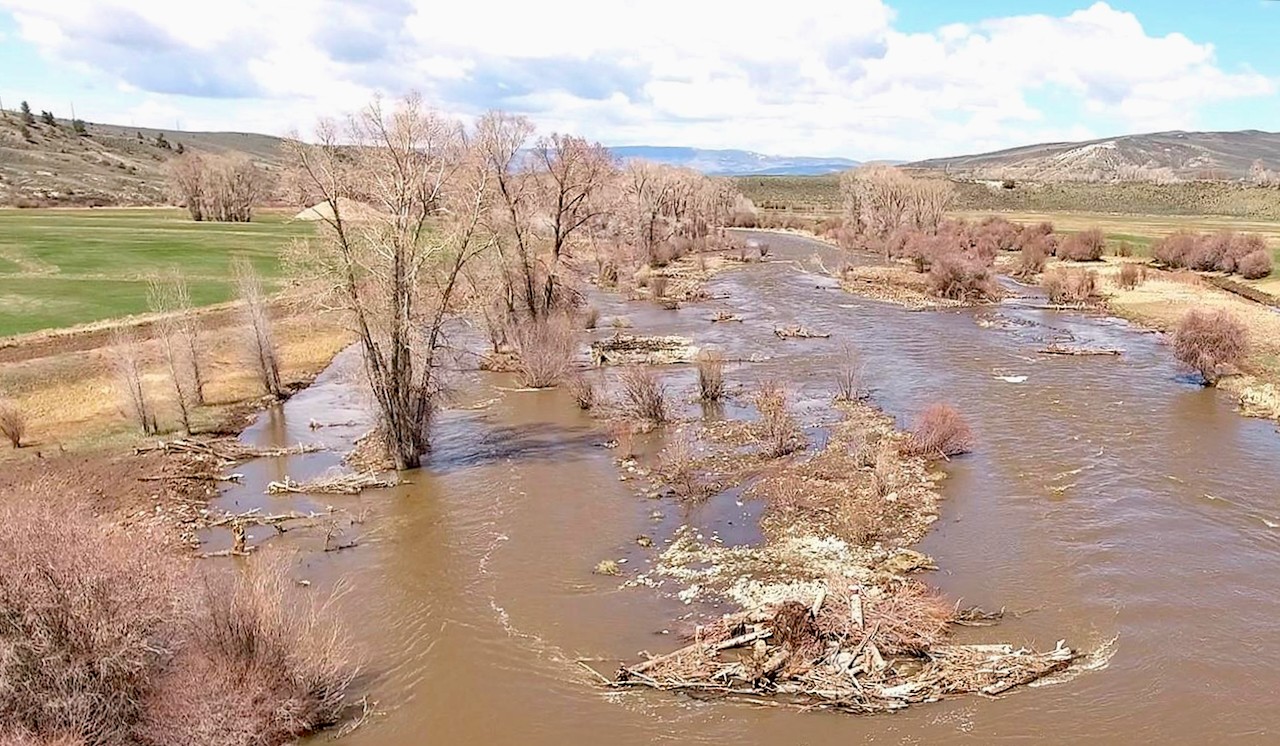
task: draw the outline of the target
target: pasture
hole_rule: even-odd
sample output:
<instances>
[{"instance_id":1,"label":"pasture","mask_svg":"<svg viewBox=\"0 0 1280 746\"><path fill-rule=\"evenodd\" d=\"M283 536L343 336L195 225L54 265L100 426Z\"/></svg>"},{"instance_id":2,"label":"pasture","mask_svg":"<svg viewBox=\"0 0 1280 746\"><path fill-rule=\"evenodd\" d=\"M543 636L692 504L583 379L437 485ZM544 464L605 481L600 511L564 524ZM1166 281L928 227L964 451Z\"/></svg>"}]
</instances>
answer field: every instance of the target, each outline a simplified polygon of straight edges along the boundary
<instances>
[{"instance_id":1,"label":"pasture","mask_svg":"<svg viewBox=\"0 0 1280 746\"><path fill-rule=\"evenodd\" d=\"M177 268L188 278L194 304L206 305L229 300L234 295L230 266L233 256L247 257L270 287L281 274L280 253L290 241L311 235L315 227L311 223L289 221L289 213L259 212L252 223L199 223L191 221L184 210L174 208L122 209L0 209L0 337L71 326L147 312L147 277Z\"/></svg>"}]
</instances>

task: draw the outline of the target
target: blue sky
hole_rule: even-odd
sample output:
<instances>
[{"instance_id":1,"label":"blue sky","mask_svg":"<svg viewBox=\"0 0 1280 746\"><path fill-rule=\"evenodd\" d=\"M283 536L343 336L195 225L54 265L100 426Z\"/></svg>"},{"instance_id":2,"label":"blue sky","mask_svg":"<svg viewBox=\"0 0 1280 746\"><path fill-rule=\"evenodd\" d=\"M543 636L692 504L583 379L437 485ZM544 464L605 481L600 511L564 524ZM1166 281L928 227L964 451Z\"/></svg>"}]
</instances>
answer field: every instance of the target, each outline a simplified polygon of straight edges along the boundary
<instances>
[{"instance_id":1,"label":"blue sky","mask_svg":"<svg viewBox=\"0 0 1280 746\"><path fill-rule=\"evenodd\" d=\"M1071 0L959 2L952 0L843 0L838 3L795 3L782 15L776 2L698 3L681 0L553 0L535 5L509 0L444 5L435 0L229 0L198 4L153 0L0 0L0 98L9 109L25 98L36 108L124 125L307 134L319 116L341 116L380 94L393 97L415 89L440 109L464 119L493 107L526 114L544 131L570 131L610 143L742 148L787 155L838 155L856 158L915 158L986 150L1048 140L1083 139L1165 129L1279 129L1280 55L1273 51L1280 24L1280 3L1257 0Z\"/></svg>"}]
</instances>

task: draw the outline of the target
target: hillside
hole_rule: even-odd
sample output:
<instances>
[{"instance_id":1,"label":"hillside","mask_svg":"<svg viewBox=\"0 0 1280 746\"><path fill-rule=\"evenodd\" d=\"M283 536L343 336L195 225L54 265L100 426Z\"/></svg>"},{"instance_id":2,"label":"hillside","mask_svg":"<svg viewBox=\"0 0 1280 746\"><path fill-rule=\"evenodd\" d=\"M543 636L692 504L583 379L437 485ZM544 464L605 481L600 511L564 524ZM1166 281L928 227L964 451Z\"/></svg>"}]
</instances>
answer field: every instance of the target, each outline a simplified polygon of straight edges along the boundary
<instances>
[{"instance_id":1,"label":"hillside","mask_svg":"<svg viewBox=\"0 0 1280 746\"><path fill-rule=\"evenodd\" d=\"M840 172L860 165L857 161L841 158L794 157L768 155L742 150L722 150L679 147L637 146L610 147L611 152L621 160L644 160L693 169L712 176L787 175L819 175Z\"/></svg>"},{"instance_id":2,"label":"hillside","mask_svg":"<svg viewBox=\"0 0 1280 746\"><path fill-rule=\"evenodd\" d=\"M165 203L165 164L176 155L178 146L200 153L243 153L269 170L280 167L282 139L259 134L182 132L87 123L85 137L75 133L69 120L58 119L53 127L37 120L24 139L18 113L6 110L0 116L0 205L152 205ZM162 147L156 140L162 134L169 147Z\"/></svg>"},{"instance_id":3,"label":"hillside","mask_svg":"<svg viewBox=\"0 0 1280 746\"><path fill-rule=\"evenodd\" d=\"M1037 181L1142 181L1249 180L1254 162L1260 162L1267 171L1280 172L1280 133L1247 130L1231 132L1167 132L1125 136L1081 142L1039 144L981 154L932 159L909 164L914 167L946 171L954 177L997 179L1023 179Z\"/></svg>"}]
</instances>

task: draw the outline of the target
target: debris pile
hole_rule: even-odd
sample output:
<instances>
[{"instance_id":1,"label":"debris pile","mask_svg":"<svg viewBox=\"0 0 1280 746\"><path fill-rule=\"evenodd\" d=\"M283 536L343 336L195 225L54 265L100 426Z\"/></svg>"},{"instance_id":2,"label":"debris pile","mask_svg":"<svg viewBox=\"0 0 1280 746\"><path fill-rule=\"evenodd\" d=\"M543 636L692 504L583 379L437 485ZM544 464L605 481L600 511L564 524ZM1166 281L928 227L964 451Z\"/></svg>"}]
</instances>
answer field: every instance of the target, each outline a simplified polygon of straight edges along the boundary
<instances>
[{"instance_id":1,"label":"debris pile","mask_svg":"<svg viewBox=\"0 0 1280 746\"><path fill-rule=\"evenodd\" d=\"M688 338L676 336L646 336L618 334L611 337L591 343L591 355L593 364L597 366L610 365L662 365L693 362L699 350Z\"/></svg>"},{"instance_id":2,"label":"debris pile","mask_svg":"<svg viewBox=\"0 0 1280 746\"><path fill-rule=\"evenodd\" d=\"M779 339L800 338L830 338L830 333L818 332L802 326L788 326L790 327L775 328L774 333Z\"/></svg>"},{"instance_id":3,"label":"debris pile","mask_svg":"<svg viewBox=\"0 0 1280 746\"><path fill-rule=\"evenodd\" d=\"M348 473L325 476L302 482L295 481L286 476L280 481L272 481L268 483L266 492L272 494L358 494L365 489L394 487L401 483L397 477L384 478L371 471L366 472Z\"/></svg>"},{"instance_id":4,"label":"debris pile","mask_svg":"<svg viewBox=\"0 0 1280 746\"><path fill-rule=\"evenodd\" d=\"M943 644L949 625L961 622L962 616L919 582L906 579L890 586L862 587L834 577L810 599L794 598L746 612L731 614L694 632L692 643L670 653L620 668L610 685L739 697L771 697L799 706L828 708L861 713L883 712L963 694L979 693L993 696L1067 667L1080 656L1060 642L1052 651L1040 653L1005 645Z\"/></svg>"}]
</instances>

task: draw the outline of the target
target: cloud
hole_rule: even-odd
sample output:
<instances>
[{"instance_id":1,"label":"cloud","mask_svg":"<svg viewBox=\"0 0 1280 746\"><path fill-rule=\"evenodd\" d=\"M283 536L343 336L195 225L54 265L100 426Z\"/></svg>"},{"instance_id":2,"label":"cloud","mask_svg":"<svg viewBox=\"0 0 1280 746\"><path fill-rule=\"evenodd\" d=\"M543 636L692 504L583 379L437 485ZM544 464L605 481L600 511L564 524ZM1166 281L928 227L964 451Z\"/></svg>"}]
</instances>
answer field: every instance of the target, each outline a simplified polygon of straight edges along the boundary
<instances>
[{"instance_id":1,"label":"cloud","mask_svg":"<svg viewBox=\"0 0 1280 746\"><path fill-rule=\"evenodd\" d=\"M1195 126L1203 110L1215 102L1274 94L1276 82L1250 69L1226 70L1217 61L1214 47L1179 34L1150 35L1136 16L1099 2L1063 16L1037 14L995 18L908 34L896 28L894 10L882 0L845 0L839 4L795 3L783 12L764 2L702 3L685 0L654 0L642 5L615 0L565 0L539 5L503 0L484 3L440 3L433 0L284 0L179 4L158 0L0 0L0 8L11 11L21 35L48 59L130 87L163 103L226 98L219 126L244 128L243 121L279 121L278 130L357 107L377 92L395 96L414 88L451 113L468 117L493 106L531 115L543 129L577 132L609 142L752 148L769 152L912 158L1110 132Z\"/></svg>"}]
</instances>

